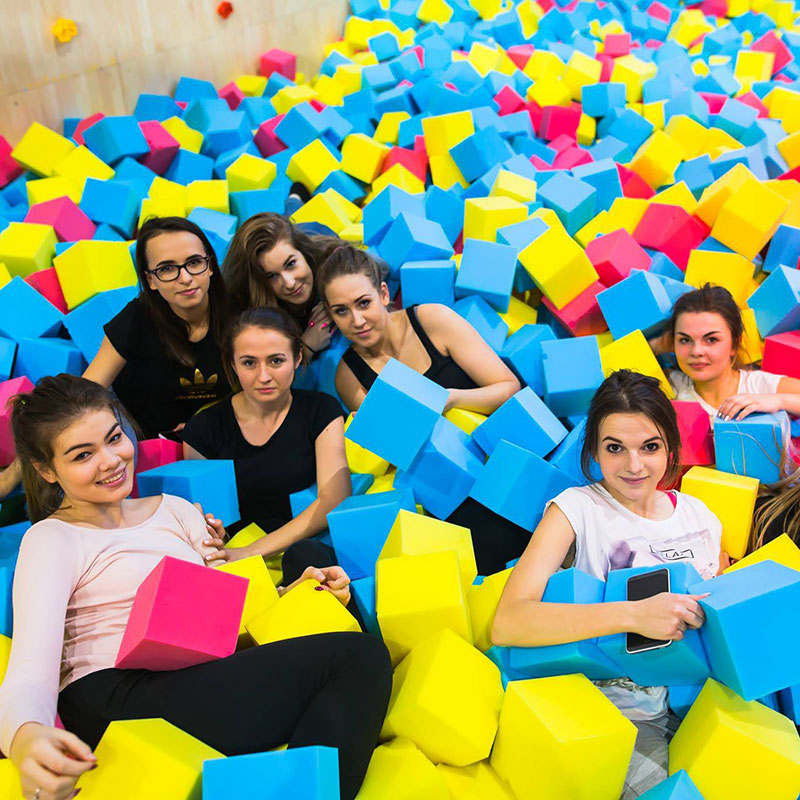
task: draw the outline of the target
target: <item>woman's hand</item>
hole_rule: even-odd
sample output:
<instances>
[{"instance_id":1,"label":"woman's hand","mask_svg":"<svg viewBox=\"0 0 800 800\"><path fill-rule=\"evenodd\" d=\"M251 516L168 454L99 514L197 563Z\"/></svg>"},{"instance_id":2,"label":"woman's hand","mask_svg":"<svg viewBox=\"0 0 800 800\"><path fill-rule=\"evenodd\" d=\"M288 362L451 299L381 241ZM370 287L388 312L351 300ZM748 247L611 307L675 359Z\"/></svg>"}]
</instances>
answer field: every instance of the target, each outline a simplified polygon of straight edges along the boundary
<instances>
[{"instance_id":1,"label":"woman's hand","mask_svg":"<svg viewBox=\"0 0 800 800\"><path fill-rule=\"evenodd\" d=\"M726 399L720 406L718 410L718 416L724 420L741 420L753 412L773 413L783 410L780 394L770 393L772 394L737 394Z\"/></svg>"},{"instance_id":2,"label":"woman's hand","mask_svg":"<svg viewBox=\"0 0 800 800\"><path fill-rule=\"evenodd\" d=\"M330 343L331 337L333 330L333 323L327 308L324 304L320 302L313 309L307 328L302 337L302 342L315 353L326 348Z\"/></svg>"},{"instance_id":3,"label":"woman's hand","mask_svg":"<svg viewBox=\"0 0 800 800\"><path fill-rule=\"evenodd\" d=\"M705 620L705 614L698 601L709 594L693 595L663 592L646 599L631 602L634 618L633 632L652 639L680 641L684 636L686 628L696 629L701 627Z\"/></svg>"},{"instance_id":4,"label":"woman's hand","mask_svg":"<svg viewBox=\"0 0 800 800\"><path fill-rule=\"evenodd\" d=\"M648 339L648 343L655 355L659 355L671 352L674 346L673 338L673 334L671 330L668 330L659 336Z\"/></svg>"},{"instance_id":5,"label":"woman's hand","mask_svg":"<svg viewBox=\"0 0 800 800\"><path fill-rule=\"evenodd\" d=\"M19 728L12 742L10 756L19 770L24 798L33 798L39 789L38 800L66 800L75 796L75 785L81 775L97 766L96 759L89 746L69 732L29 721Z\"/></svg>"},{"instance_id":6,"label":"woman's hand","mask_svg":"<svg viewBox=\"0 0 800 800\"><path fill-rule=\"evenodd\" d=\"M349 604L351 597L349 585L351 579L340 566L321 567L307 567L299 578L287 587L279 590L280 594L284 594L307 580L314 580L319 582L318 590L330 591L345 607Z\"/></svg>"}]
</instances>

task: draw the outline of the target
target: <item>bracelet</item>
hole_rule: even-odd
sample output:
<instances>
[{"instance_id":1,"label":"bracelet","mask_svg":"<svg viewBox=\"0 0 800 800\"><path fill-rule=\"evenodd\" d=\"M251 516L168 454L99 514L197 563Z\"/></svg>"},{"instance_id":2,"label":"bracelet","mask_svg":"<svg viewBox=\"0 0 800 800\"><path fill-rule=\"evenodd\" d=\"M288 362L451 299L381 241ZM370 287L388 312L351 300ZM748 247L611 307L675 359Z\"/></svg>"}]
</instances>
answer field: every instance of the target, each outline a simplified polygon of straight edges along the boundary
<instances>
[{"instance_id":1,"label":"bracelet","mask_svg":"<svg viewBox=\"0 0 800 800\"><path fill-rule=\"evenodd\" d=\"M316 355L320 352L315 350L310 346L307 343L303 342L303 346L307 348L312 354Z\"/></svg>"}]
</instances>

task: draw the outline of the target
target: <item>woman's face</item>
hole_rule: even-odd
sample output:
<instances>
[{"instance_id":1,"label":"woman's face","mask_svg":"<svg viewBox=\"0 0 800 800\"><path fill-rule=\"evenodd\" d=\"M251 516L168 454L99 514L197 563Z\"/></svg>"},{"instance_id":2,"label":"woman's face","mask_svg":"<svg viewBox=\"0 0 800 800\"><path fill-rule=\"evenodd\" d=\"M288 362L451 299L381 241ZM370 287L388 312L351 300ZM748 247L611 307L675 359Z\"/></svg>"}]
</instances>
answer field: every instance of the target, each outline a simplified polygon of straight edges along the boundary
<instances>
[{"instance_id":1,"label":"woman's face","mask_svg":"<svg viewBox=\"0 0 800 800\"><path fill-rule=\"evenodd\" d=\"M53 460L51 466L39 468L44 478L51 482L58 482L69 501L97 504L118 503L130 495L133 485L133 462L135 445L123 432L114 414L109 409L89 410L55 437L53 445Z\"/></svg>"},{"instance_id":2,"label":"woman's face","mask_svg":"<svg viewBox=\"0 0 800 800\"><path fill-rule=\"evenodd\" d=\"M148 269L147 280L149 288L153 291L157 291L176 313L192 311L207 304L212 269L207 259L208 255L201 240L193 233L186 231L171 231L156 235L146 243L146 254ZM191 274L187 268L180 269L176 279L169 281L160 280L154 271L167 267L185 264L195 272L204 270L198 274Z\"/></svg>"},{"instance_id":3,"label":"woman's face","mask_svg":"<svg viewBox=\"0 0 800 800\"><path fill-rule=\"evenodd\" d=\"M295 305L302 305L307 303L312 297L314 289L314 278L312 270L301 252L293 247L288 240L281 240L272 249L264 252L259 257L259 263L267 278L270 287L277 299L284 303Z\"/></svg>"},{"instance_id":4,"label":"woman's face","mask_svg":"<svg viewBox=\"0 0 800 800\"><path fill-rule=\"evenodd\" d=\"M325 290L325 299L334 322L348 340L363 347L369 347L382 340L388 321L387 307L390 301L388 289L384 282L378 291L364 274L341 275L330 281Z\"/></svg>"},{"instance_id":5,"label":"woman's face","mask_svg":"<svg viewBox=\"0 0 800 800\"><path fill-rule=\"evenodd\" d=\"M736 353L729 327L723 317L715 312L686 312L677 317L674 333L674 350L680 369L694 381L703 382L717 379L730 370Z\"/></svg>"},{"instance_id":6,"label":"woman's face","mask_svg":"<svg viewBox=\"0 0 800 800\"><path fill-rule=\"evenodd\" d=\"M291 339L279 331L251 326L243 329L233 342L233 366L243 391L247 397L259 403L272 404L284 397L290 390L300 360L293 355Z\"/></svg>"},{"instance_id":7,"label":"woman's face","mask_svg":"<svg viewBox=\"0 0 800 800\"><path fill-rule=\"evenodd\" d=\"M655 492L666 471L668 463L668 451L663 434L651 419L642 413L613 413L601 420L598 435L598 450L595 456L602 472L604 484L611 494L630 502L642 501Z\"/></svg>"}]
</instances>

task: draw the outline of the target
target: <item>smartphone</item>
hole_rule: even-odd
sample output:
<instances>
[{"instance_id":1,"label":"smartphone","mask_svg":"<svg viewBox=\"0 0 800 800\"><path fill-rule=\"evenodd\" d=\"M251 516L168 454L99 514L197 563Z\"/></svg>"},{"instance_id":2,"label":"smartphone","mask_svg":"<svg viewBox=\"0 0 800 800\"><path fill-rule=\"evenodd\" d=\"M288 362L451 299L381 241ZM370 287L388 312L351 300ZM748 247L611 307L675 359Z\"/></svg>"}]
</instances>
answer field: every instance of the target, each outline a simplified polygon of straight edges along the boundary
<instances>
[{"instance_id":1,"label":"smartphone","mask_svg":"<svg viewBox=\"0 0 800 800\"><path fill-rule=\"evenodd\" d=\"M168 431L163 431L158 434L158 437L161 438L171 440L180 443L183 441L182 436L182 431L176 431L170 430Z\"/></svg>"},{"instance_id":2,"label":"smartphone","mask_svg":"<svg viewBox=\"0 0 800 800\"><path fill-rule=\"evenodd\" d=\"M668 569L664 568L646 572L630 577L627 582L627 601L633 601L642 600L664 592L670 592L670 578ZM666 647L673 641L652 639L633 632L627 632L626 651L633 654Z\"/></svg>"}]
</instances>

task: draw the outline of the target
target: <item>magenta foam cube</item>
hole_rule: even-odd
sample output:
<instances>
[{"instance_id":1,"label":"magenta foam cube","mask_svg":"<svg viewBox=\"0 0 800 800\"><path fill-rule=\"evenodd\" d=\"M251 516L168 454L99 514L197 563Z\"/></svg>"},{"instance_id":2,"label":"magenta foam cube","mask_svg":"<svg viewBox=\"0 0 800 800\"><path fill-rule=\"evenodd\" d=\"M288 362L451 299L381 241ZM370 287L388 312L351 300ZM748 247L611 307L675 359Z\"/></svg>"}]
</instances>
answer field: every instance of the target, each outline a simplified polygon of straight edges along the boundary
<instances>
[{"instance_id":1,"label":"magenta foam cube","mask_svg":"<svg viewBox=\"0 0 800 800\"><path fill-rule=\"evenodd\" d=\"M218 90L220 98L225 99L228 105L231 110L236 110L244 98L245 95L235 82L230 82Z\"/></svg>"},{"instance_id":2,"label":"magenta foam cube","mask_svg":"<svg viewBox=\"0 0 800 800\"><path fill-rule=\"evenodd\" d=\"M150 153L141 157L139 161L159 175L163 176L180 149L180 143L163 126L159 121L153 120L139 121L139 126L150 149Z\"/></svg>"},{"instance_id":3,"label":"magenta foam cube","mask_svg":"<svg viewBox=\"0 0 800 800\"><path fill-rule=\"evenodd\" d=\"M23 173L23 169L10 155L13 148L7 140L0 134L0 187L3 187Z\"/></svg>"},{"instance_id":4,"label":"magenta foam cube","mask_svg":"<svg viewBox=\"0 0 800 800\"><path fill-rule=\"evenodd\" d=\"M281 114L267 120L260 125L254 137L254 143L261 153L265 158L287 149L286 145L282 141L275 132L275 128L281 122L285 115Z\"/></svg>"},{"instance_id":5,"label":"magenta foam cube","mask_svg":"<svg viewBox=\"0 0 800 800\"><path fill-rule=\"evenodd\" d=\"M593 335L606 331L608 326L597 302L597 295L608 287L597 280L561 309L557 309L549 299L544 297L543 302L547 309L562 326L575 336Z\"/></svg>"},{"instance_id":6,"label":"magenta foam cube","mask_svg":"<svg viewBox=\"0 0 800 800\"><path fill-rule=\"evenodd\" d=\"M259 71L262 76L268 76L275 72L280 74L293 81L296 75L296 55L290 52L274 48L267 51L260 56L260 66Z\"/></svg>"},{"instance_id":7,"label":"magenta foam cube","mask_svg":"<svg viewBox=\"0 0 800 800\"><path fill-rule=\"evenodd\" d=\"M73 140L79 145L85 146L85 140L83 135L84 131L105 117L105 114L98 112L81 120L77 125L72 135Z\"/></svg>"},{"instance_id":8,"label":"magenta foam cube","mask_svg":"<svg viewBox=\"0 0 800 800\"><path fill-rule=\"evenodd\" d=\"M35 289L64 314L68 313L68 308L55 268L52 267L32 273L23 279Z\"/></svg>"},{"instance_id":9,"label":"magenta foam cube","mask_svg":"<svg viewBox=\"0 0 800 800\"><path fill-rule=\"evenodd\" d=\"M771 335L766 337L764 344L764 354L761 367L765 371L800 379L800 331L795 330Z\"/></svg>"},{"instance_id":10,"label":"magenta foam cube","mask_svg":"<svg viewBox=\"0 0 800 800\"><path fill-rule=\"evenodd\" d=\"M672 401L677 417L681 443L681 457L680 462L682 466L705 465L712 465L715 460L715 455L712 426L708 413L698 402L688 401Z\"/></svg>"},{"instance_id":11,"label":"magenta foam cube","mask_svg":"<svg viewBox=\"0 0 800 800\"><path fill-rule=\"evenodd\" d=\"M63 242L67 241L72 242L87 239L91 239L95 232L96 226L84 212L68 197L59 197L31 206L25 217L24 222L52 225L58 239Z\"/></svg>"},{"instance_id":12,"label":"magenta foam cube","mask_svg":"<svg viewBox=\"0 0 800 800\"><path fill-rule=\"evenodd\" d=\"M563 135L575 139L581 115L581 111L579 107L547 106L543 108L539 134L549 141Z\"/></svg>"},{"instance_id":13,"label":"magenta foam cube","mask_svg":"<svg viewBox=\"0 0 800 800\"><path fill-rule=\"evenodd\" d=\"M625 229L620 229L604 235L598 236L586 245L586 254L594 266L602 283L609 287L628 277L632 269L648 270L652 259L647 253Z\"/></svg>"},{"instance_id":14,"label":"magenta foam cube","mask_svg":"<svg viewBox=\"0 0 800 800\"><path fill-rule=\"evenodd\" d=\"M165 556L144 580L137 591L115 664L116 668L127 669L169 670L183 668L226 657L235 651L249 581L244 578L191 562Z\"/></svg>"},{"instance_id":15,"label":"magenta foam cube","mask_svg":"<svg viewBox=\"0 0 800 800\"><path fill-rule=\"evenodd\" d=\"M31 381L25 377L18 377L0 383L0 466L4 467L10 464L16 456L15 444L11 428L11 406L8 401L17 394L29 393L34 387Z\"/></svg>"},{"instance_id":16,"label":"magenta foam cube","mask_svg":"<svg viewBox=\"0 0 800 800\"><path fill-rule=\"evenodd\" d=\"M136 473L144 472L167 464L182 460L183 456L181 443L172 440L161 438L142 440L137 443L137 454ZM138 497L138 486L134 475L134 483L131 497Z\"/></svg>"}]
</instances>

